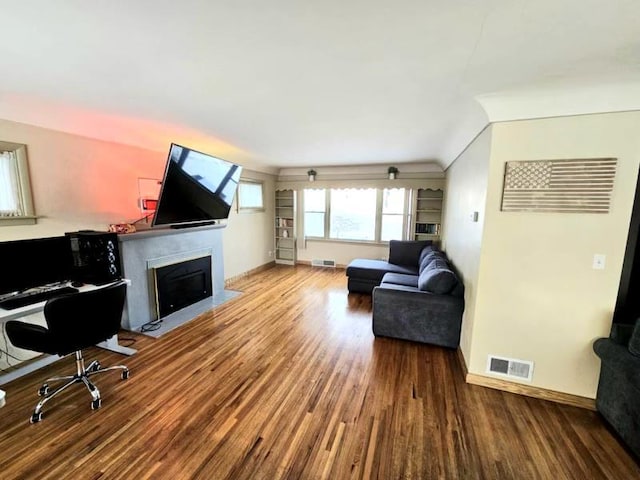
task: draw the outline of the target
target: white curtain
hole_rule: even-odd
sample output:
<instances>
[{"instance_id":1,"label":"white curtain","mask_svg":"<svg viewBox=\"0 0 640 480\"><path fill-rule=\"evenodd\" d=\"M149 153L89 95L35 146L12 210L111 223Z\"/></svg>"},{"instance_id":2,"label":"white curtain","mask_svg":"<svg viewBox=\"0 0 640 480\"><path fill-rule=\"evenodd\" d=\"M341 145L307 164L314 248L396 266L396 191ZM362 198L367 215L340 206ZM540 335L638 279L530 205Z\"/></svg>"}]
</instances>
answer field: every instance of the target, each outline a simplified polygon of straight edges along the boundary
<instances>
[{"instance_id":1,"label":"white curtain","mask_svg":"<svg viewBox=\"0 0 640 480\"><path fill-rule=\"evenodd\" d=\"M13 152L0 152L0 217L14 217L23 215L21 203L20 186L16 154Z\"/></svg>"}]
</instances>

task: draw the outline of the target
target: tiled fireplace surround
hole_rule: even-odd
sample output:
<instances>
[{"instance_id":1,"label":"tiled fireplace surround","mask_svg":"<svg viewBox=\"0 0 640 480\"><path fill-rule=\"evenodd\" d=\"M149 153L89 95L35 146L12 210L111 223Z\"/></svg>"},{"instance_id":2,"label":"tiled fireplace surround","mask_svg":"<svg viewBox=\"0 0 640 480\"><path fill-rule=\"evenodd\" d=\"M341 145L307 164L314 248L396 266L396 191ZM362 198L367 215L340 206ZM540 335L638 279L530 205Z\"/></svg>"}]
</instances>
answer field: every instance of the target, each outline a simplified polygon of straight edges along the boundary
<instances>
[{"instance_id":1,"label":"tiled fireplace surround","mask_svg":"<svg viewBox=\"0 0 640 480\"><path fill-rule=\"evenodd\" d=\"M214 226L173 229L150 230L127 234L119 235L120 250L122 258L123 276L132 281L127 293L127 298L122 325L127 330L139 331L144 324L157 319L154 268L211 255L213 296L168 316L165 320L182 323L191 319L227 299L224 288L223 246L222 242L223 224Z\"/></svg>"}]
</instances>

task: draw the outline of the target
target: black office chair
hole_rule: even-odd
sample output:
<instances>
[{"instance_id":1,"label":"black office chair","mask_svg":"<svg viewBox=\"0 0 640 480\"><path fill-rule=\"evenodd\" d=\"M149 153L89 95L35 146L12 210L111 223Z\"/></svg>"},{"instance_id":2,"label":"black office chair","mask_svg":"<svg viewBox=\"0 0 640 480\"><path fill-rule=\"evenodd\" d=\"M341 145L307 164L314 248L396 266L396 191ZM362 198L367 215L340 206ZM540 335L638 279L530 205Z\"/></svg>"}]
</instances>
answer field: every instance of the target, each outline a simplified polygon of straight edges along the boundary
<instances>
[{"instance_id":1,"label":"black office chair","mask_svg":"<svg viewBox=\"0 0 640 480\"><path fill-rule=\"evenodd\" d=\"M36 407L31 417L31 423L39 422L42 418L42 408L51 399L75 383L84 383L92 397L91 408L96 409L101 407L101 399L99 389L89 380L91 376L111 370L121 370L121 379L129 378L129 371L126 366L120 365L103 369L97 360L92 362L85 368L82 349L95 345L117 334L120 327L127 287L125 282L119 282L109 286L95 290L58 296L47 301L44 308L45 318L48 328L18 321L7 321L6 331L11 342L16 347L39 352L63 356L75 352L77 372L73 375L49 378L38 391L39 395L43 397ZM68 381L64 385L50 392L48 382Z\"/></svg>"}]
</instances>

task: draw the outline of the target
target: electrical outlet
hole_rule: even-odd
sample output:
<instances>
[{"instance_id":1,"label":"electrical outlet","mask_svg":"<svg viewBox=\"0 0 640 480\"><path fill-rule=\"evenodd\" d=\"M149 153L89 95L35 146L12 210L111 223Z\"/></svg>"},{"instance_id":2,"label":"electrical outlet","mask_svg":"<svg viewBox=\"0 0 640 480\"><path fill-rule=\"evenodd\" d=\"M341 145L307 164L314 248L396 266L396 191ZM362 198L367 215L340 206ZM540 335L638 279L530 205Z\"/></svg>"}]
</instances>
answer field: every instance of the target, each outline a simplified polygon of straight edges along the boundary
<instances>
[{"instance_id":1,"label":"electrical outlet","mask_svg":"<svg viewBox=\"0 0 640 480\"><path fill-rule=\"evenodd\" d=\"M271 257L273 256L273 251L268 251L268 256Z\"/></svg>"}]
</instances>

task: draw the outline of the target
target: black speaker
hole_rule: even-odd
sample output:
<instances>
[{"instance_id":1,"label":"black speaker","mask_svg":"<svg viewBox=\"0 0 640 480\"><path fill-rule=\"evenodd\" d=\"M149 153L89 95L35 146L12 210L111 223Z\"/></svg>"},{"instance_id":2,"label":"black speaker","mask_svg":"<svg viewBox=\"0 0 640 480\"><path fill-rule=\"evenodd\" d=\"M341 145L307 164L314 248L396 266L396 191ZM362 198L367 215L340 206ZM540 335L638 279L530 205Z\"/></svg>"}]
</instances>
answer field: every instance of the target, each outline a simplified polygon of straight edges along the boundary
<instances>
[{"instance_id":1,"label":"black speaker","mask_svg":"<svg viewBox=\"0 0 640 480\"><path fill-rule=\"evenodd\" d=\"M66 233L70 240L73 263L73 279L86 283L99 285L115 281L121 278L121 266L117 235L115 233L92 231L79 231L77 232Z\"/></svg>"}]
</instances>

